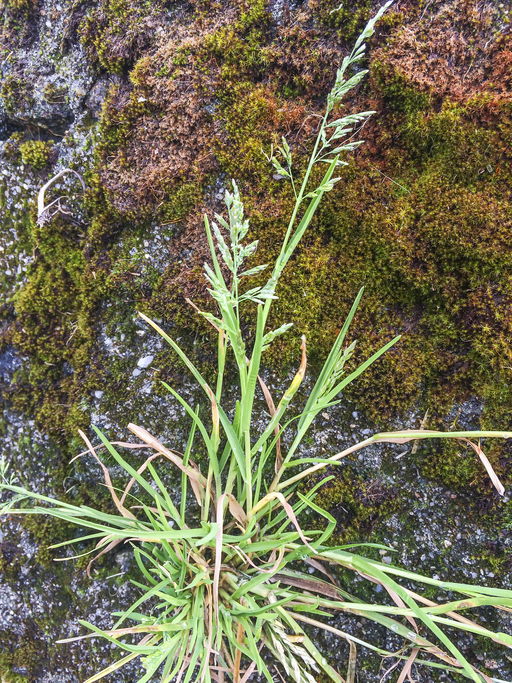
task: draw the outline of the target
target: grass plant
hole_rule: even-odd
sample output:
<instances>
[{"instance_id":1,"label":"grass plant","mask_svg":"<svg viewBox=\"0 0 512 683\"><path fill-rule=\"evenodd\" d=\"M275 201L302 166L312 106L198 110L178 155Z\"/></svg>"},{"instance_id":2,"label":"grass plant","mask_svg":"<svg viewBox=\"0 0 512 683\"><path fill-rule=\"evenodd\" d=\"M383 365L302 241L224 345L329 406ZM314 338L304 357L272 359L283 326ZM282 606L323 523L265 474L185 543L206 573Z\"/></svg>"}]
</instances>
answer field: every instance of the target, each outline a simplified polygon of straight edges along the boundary
<instances>
[{"instance_id":1,"label":"grass plant","mask_svg":"<svg viewBox=\"0 0 512 683\"><path fill-rule=\"evenodd\" d=\"M162 443L141 426L127 425L139 443L110 442L96 426L97 446L81 431L88 452L101 466L117 515L67 503L22 488L9 474L7 462L2 460L0 489L14 494L2 506L3 513L52 515L89 531L78 540L93 542L93 560L121 544L131 543L143 581L134 582L141 594L128 610L113 615L117 620L109 631L81 621L91 633L59 641L64 643L100 636L123 650L121 658L89 679L87 683L102 679L138 657L147 671L137 682L205 681L246 683L256 671L270 683L278 672L283 680L313 683L321 673L337 683L354 683L357 649L362 646L403 664L397 681L404 682L414 664L460 674L477 683L494 681L468 661L457 645L456 632L475 634L511 648L512 636L492 630L463 615L470 609L485 606L511 610L512 591L437 580L370 559L363 554L372 544L333 547L328 544L336 524L333 517L314 502L320 487L332 477L324 477L304 494L297 489L300 482L373 443L401 443L424 438L461 439L471 444L500 493L504 491L480 445L482 437L507 438L506 432L444 432L413 430L376 434L328 458L300 458L299 449L317 415L336 403L340 392L400 339L396 337L355 369L345 371L356 344L343 345L363 292L358 295L302 410L290 417L289 407L306 374L306 339L302 338L302 358L296 375L276 406L259 372L264 352L276 337L288 331L290 324L268 332L267 321L280 277L310 223L323 195L337 183L336 168L345 163L341 157L361 143L351 138L374 111L344 115L341 99L365 77L366 70L354 70L365 56L365 43L389 2L368 24L338 71L305 174L300 181L293 174L292 151L284 138L277 154L269 157L277 173L291 182L296 200L280 252L263 287L244 284L267 267L245 268L258 243L244 243L249 227L236 183L225 195L227 218L217 215L216 222L204 221L213 264L204 268L219 314L201 313L218 332L218 364L216 386L210 387L191 360L169 335L145 315L140 316L169 343L204 392L208 415L207 420L168 384L164 385L189 416L192 428L183 454ZM404 641L398 652L391 652L329 624L331 616L341 613L361 617L389 629ZM350 645L346 672L336 672L308 635L308 626L338 635ZM339 583L340 568L382 586L393 604L364 601L352 593L351 582ZM181 472L181 501L176 505L153 462L158 458ZM226 406L224 386L227 353L231 353L238 371L239 397L233 410ZM128 481L122 493L114 487L108 470L97 453L102 448L125 470ZM270 410L266 426L258 431L254 402L260 390ZM136 469L121 453L126 448L152 451ZM243 339L241 309L245 318L255 315L255 332L252 339ZM319 528L304 532L299 520L305 511L313 511ZM310 189L313 167L325 163L324 177L316 189ZM421 594L421 587L453 595L436 603ZM197 520L192 524L186 495L191 493L197 504ZM195 452L207 452L207 467L202 469L193 460ZM141 500L139 505L128 506L134 490ZM75 539L56 544L55 549L77 543Z\"/></svg>"}]
</instances>

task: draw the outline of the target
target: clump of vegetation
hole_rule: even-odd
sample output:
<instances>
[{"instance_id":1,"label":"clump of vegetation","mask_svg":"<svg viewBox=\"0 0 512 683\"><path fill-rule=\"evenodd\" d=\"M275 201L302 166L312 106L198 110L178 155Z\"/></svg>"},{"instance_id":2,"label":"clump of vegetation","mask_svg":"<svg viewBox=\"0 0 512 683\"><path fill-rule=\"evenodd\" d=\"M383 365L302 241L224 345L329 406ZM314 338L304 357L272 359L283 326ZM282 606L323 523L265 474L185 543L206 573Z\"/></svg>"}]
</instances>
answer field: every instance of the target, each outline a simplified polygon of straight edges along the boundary
<instances>
[{"instance_id":1,"label":"clump of vegetation","mask_svg":"<svg viewBox=\"0 0 512 683\"><path fill-rule=\"evenodd\" d=\"M0 97L2 98L5 109L9 115L16 113L21 109L28 107L33 100L28 83L20 77L12 76L8 76L3 81L0 91Z\"/></svg>"},{"instance_id":2,"label":"clump of vegetation","mask_svg":"<svg viewBox=\"0 0 512 683\"><path fill-rule=\"evenodd\" d=\"M36 4L34 0L0 0L0 9L6 10L18 13L25 13L33 9Z\"/></svg>"},{"instance_id":3,"label":"clump of vegetation","mask_svg":"<svg viewBox=\"0 0 512 683\"><path fill-rule=\"evenodd\" d=\"M354 356L355 342L343 346L363 292L359 292L301 412L290 419L288 409L303 380L307 366L306 341L303 336L301 366L276 406L260 374L263 356L274 341L290 330L290 324L266 331L279 280L313 218L321 200L341 179L333 175L345 162L339 157L361 144L348 138L373 112L344 115L340 110L341 99L363 79L365 70L348 77L348 69L363 60L366 40L389 2L368 25L339 69L307 168L299 181L292 163L292 150L284 137L278 155L269 155L275 171L290 182L295 202L282 245L269 277L261 284L244 284L265 273L265 264L246 269L246 261L256 250L257 242L245 243L249 225L236 183L225 195L228 219L216 214L217 225L204 218L212 265L205 265L205 273L219 313L200 312L218 332L218 362L215 388L211 387L190 359L167 333L142 313L141 317L167 341L204 391L208 407L208 419L166 383L162 383L193 422L183 454L161 443L141 426L129 425L139 444L112 443L95 427L100 443L95 447L82 431L88 454L99 463L118 514L61 502L18 486L2 459L0 488L15 495L2 506L10 514L45 514L91 530L89 535L59 543L57 547L94 540L93 560L124 542L131 542L144 582L137 582L141 595L108 632L82 621L95 634L103 637L125 652L124 656L88 680L96 682L139 656L147 672L138 683L145 683L157 675L163 683L185 675L185 681L222 681L226 673L234 682L246 681L255 670L272 683L274 669L298 683L312 683L321 671L337 683L344 681L308 637L305 625L327 630L350 642L347 681L354 678L358 644L404 662L402 681L415 663L459 674L479 683L488 679L469 662L443 628L479 635L510 648L512 637L462 617L458 612L483 605L507 609L512 607L512 591L448 582L415 574L352 552L350 546L329 547L336 520L314 501L320 488L332 478L324 477L302 494L297 484L372 443L454 438L467 442L478 455L499 492L504 490L478 444L470 438L508 438L506 432L440 432L424 430L377 434L330 457L299 457L299 449L316 416L337 402L337 396L399 340L397 336L348 374L344 367ZM339 612L366 618L404 638L404 646L395 654L323 622L323 618ZM377 604L357 597L346 577L350 571L384 587L395 605ZM121 495L97 453L104 448L130 478ZM181 500L175 504L158 462L160 457L181 471ZM237 368L240 398L230 407L222 390L229 359ZM411 582L464 596L438 604L411 589ZM152 454L138 467L131 466L118 447L151 448ZM271 416L264 427L257 430L255 399L260 386ZM302 529L298 517L309 509L327 521L325 529ZM256 319L253 336L244 338L242 310L251 310ZM325 164L319 184L312 189L313 170ZM204 451L207 456L207 472L201 471L195 460ZM344 568L344 586L332 574L335 568ZM272 668L260 652L264 646L274 661ZM157 604L146 613L141 611L149 599ZM310 567L322 573L322 578L311 577ZM27 498L40 503L33 508L26 507ZM370 544L360 544L371 555ZM188 490L195 502L189 505ZM81 640L82 636L61 642Z\"/></svg>"},{"instance_id":4,"label":"clump of vegetation","mask_svg":"<svg viewBox=\"0 0 512 683\"><path fill-rule=\"evenodd\" d=\"M20 151L23 163L30 165L36 170L41 170L50 163L53 141L46 142L38 140L30 140L20 145L19 150Z\"/></svg>"}]
</instances>

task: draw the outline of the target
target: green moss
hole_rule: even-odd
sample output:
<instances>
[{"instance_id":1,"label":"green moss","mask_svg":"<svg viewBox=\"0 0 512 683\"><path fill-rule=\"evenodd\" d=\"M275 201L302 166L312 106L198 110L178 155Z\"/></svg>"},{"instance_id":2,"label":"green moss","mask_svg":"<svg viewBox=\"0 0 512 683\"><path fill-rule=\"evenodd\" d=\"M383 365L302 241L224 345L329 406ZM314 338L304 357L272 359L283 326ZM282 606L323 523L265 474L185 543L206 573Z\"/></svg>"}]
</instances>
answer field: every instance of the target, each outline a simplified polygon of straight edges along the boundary
<instances>
[{"instance_id":1,"label":"green moss","mask_svg":"<svg viewBox=\"0 0 512 683\"><path fill-rule=\"evenodd\" d=\"M20 146L23 142L25 138L24 134L20 132L14 132L5 143L4 148L4 154L6 158L10 161L15 162L19 160L20 154Z\"/></svg>"},{"instance_id":2,"label":"green moss","mask_svg":"<svg viewBox=\"0 0 512 683\"><path fill-rule=\"evenodd\" d=\"M108 71L118 73L133 63L143 50L150 46L155 37L154 24L160 21L165 21L165 15L161 16L165 7L165 2L159 2L124 0L102 0L97 6L88 13L80 24L79 31L80 39L92 61Z\"/></svg>"},{"instance_id":3,"label":"green moss","mask_svg":"<svg viewBox=\"0 0 512 683\"><path fill-rule=\"evenodd\" d=\"M67 92L67 88L64 86L60 86L55 83L47 83L43 89L43 94L44 98L48 103L57 105L62 104L66 102Z\"/></svg>"},{"instance_id":4,"label":"green moss","mask_svg":"<svg viewBox=\"0 0 512 683\"><path fill-rule=\"evenodd\" d=\"M338 35L342 36L349 42L353 42L371 16L372 12L372 4L370 0L365 0L357 3L357 8L344 3L340 3L335 0L313 0L312 7L313 12L323 24L331 28L337 29Z\"/></svg>"},{"instance_id":5,"label":"green moss","mask_svg":"<svg viewBox=\"0 0 512 683\"><path fill-rule=\"evenodd\" d=\"M111 87L98 133L96 167L87 177L90 224L83 235L60 218L42 228L30 227L30 247L37 257L15 302L17 318L11 337L32 363L15 377L13 401L61 435L87 423L87 391L108 372L94 352L94 319L110 320L98 307L108 297L124 302L119 313L128 320L134 314L134 302L151 316L171 318L184 337L208 338L208 326L183 301L188 296L202 306L205 291L201 265L205 257L201 213L222 208L213 195L234 176L240 182L254 238L260 240L257 262L270 262L276 256L294 196L286 181L274 180L263 153L285 133L292 146L298 178L314 134L314 121L332 81L339 54L340 37L348 41L369 15L371 3L359 3L355 13L331 0L312 3L312 12L321 22L313 29L307 15L288 22L285 11L277 30L265 3L199 3L166 45L162 32L157 46L149 22L158 26L168 5L102 0L84 19L79 30L87 52L99 67L118 72L129 69L129 83ZM440 98L404 75L410 72L382 49L371 64L371 81L348 106L377 109L379 113L365 130L368 143L343 172L339 185L324 198L321 210L280 284L272 325L293 321L296 329L280 339L264 360L275 369L298 364L301 333L308 338L308 358L313 368L323 360L361 285L366 291L350 335L360 340L353 366L400 332L403 340L360 379L350 394L381 423L415 405L429 407L433 425L455 402L476 394L487 402L482 423L500 427L512 419L510 392L510 326L506 312L512 300L510 273L509 149L512 132L510 105L488 90L467 99ZM151 233L153 223L172 224L169 265L162 275L150 268L146 279L129 275L131 260L125 261L131 237ZM432 452L424 466L426 474L452 484L473 481L461 458ZM12 78L1 93L14 110L26 96L22 83ZM122 365L111 370L112 400L124 392ZM392 44L394 28L408 17L388 14L387 36L376 39ZM177 371L172 356L163 360L164 374ZM445 468L434 464L445 457Z\"/></svg>"},{"instance_id":6,"label":"green moss","mask_svg":"<svg viewBox=\"0 0 512 683\"><path fill-rule=\"evenodd\" d=\"M3 9L7 11L10 11L16 14L23 14L27 15L27 13L34 9L35 4L36 4L34 0L1 0L0 5L0 9Z\"/></svg>"},{"instance_id":7,"label":"green moss","mask_svg":"<svg viewBox=\"0 0 512 683\"><path fill-rule=\"evenodd\" d=\"M6 655L2 654L0 657L0 678L3 683L28 683L28 677L20 674L13 671L12 668L13 657Z\"/></svg>"},{"instance_id":8,"label":"green moss","mask_svg":"<svg viewBox=\"0 0 512 683\"><path fill-rule=\"evenodd\" d=\"M50 163L50 159L53 141L47 142L39 141L33 140L35 141L28 141L20 145L19 150L20 151L23 163L30 165L36 170L40 170Z\"/></svg>"},{"instance_id":9,"label":"green moss","mask_svg":"<svg viewBox=\"0 0 512 683\"><path fill-rule=\"evenodd\" d=\"M21 78L13 76L9 76L4 79L0 90L0 94L5 108L8 114L13 114L21 109L30 106L33 101L29 84Z\"/></svg>"},{"instance_id":10,"label":"green moss","mask_svg":"<svg viewBox=\"0 0 512 683\"><path fill-rule=\"evenodd\" d=\"M332 472L335 478L321 487L314 503L327 510L337 521L336 533L330 541L335 544L359 541L363 538L368 538L374 528L379 522L400 510L401 502L393 488L384 485L380 479L368 479L357 472L355 467L349 466ZM312 487L310 483L302 485L309 490Z\"/></svg>"},{"instance_id":11,"label":"green moss","mask_svg":"<svg viewBox=\"0 0 512 683\"><path fill-rule=\"evenodd\" d=\"M387 104L391 106L397 112L408 114L427 109L432 98L431 93L420 91L413 85L408 82L407 77L398 70L379 60L375 60L372 64L372 76L375 85L383 94Z\"/></svg>"}]
</instances>

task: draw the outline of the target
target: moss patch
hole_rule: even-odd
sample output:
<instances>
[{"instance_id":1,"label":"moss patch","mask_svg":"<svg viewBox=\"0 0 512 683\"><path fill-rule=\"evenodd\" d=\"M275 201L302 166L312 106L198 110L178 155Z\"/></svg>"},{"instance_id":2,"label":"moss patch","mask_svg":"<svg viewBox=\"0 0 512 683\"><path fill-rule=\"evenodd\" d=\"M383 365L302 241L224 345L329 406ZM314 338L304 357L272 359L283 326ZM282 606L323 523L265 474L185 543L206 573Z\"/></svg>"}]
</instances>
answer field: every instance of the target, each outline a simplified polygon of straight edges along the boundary
<instances>
[{"instance_id":1,"label":"moss patch","mask_svg":"<svg viewBox=\"0 0 512 683\"><path fill-rule=\"evenodd\" d=\"M125 363L106 368L94 345L99 326L113 324L112 300L129 328L136 308L169 321L188 338L208 338L208 326L183 302L186 295L202 306L206 295L201 263L208 257L201 216L222 209L221 196L232 175L240 182L254 238L261 240L257 260L270 263L277 253L294 198L286 181L274 179L263 153L287 135L300 177L336 66L372 8L370 2L329 14L339 4L324 0L275 17L264 2L200 2L179 12L173 4L103 0L93 7L79 10L81 39L96 67L120 74L108 93L96 141L96 166L87 178L87 225L78 226L60 217L40 228L31 221L25 236L36 257L13 304L16 315L3 337L31 359L15 378L10 399L61 439L88 423L89 392L109 373L112 403L127 388ZM360 339L355 364L400 332L403 340L359 380L351 395L381 423L417 404L429 409L433 427L455 402L474 394L485 401L482 425L506 427L510 420L510 349L511 267L510 163L511 107L506 88L511 46L499 32L504 12L489 7L479 19L467 2L454 3L428 23L425 5L410 2L387 17L373 43L369 80L346 104L347 110L374 109L379 112L363 132L368 142L342 172L340 184L328 196L280 284L272 325L294 321L295 331L281 338L266 360L275 369L287 369L298 361L300 333L307 334L309 363L319 366L361 285L366 293L350 337ZM165 268L147 267L140 276L129 245L154 236L158 225L168 236ZM453 60L454 78L438 83L426 61L424 45ZM6 82L2 94L6 107L20 108L28 94L17 76ZM176 372L176 360L164 356L160 376ZM448 30L456 32L455 44L443 47L441 38ZM430 476L445 478L434 465Z\"/></svg>"}]
</instances>

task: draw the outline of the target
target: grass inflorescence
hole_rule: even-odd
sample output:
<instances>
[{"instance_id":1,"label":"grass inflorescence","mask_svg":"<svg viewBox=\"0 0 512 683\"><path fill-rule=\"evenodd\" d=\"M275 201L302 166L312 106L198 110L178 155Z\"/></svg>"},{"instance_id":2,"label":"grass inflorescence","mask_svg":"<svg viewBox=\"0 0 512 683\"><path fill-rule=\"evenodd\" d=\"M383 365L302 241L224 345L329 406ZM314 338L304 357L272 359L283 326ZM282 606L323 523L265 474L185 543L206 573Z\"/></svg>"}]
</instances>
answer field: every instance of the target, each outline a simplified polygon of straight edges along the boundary
<instances>
[{"instance_id":1,"label":"grass inflorescence","mask_svg":"<svg viewBox=\"0 0 512 683\"><path fill-rule=\"evenodd\" d=\"M349 373L344 367L354 354L355 343L344 344L363 292L358 295L301 412L290 417L289 408L305 376L307 361L306 339L302 339L302 359L293 380L276 405L260 374L263 356L273 341L290 330L288 323L270 331L267 324L280 277L310 223L323 196L337 185L336 168L346 163L341 157L362 143L353 140L354 133L374 112L343 115L341 99L365 77L365 70L348 71L364 59L365 43L389 2L367 25L337 72L308 165L301 179L294 175L292 150L284 137L280 148L268 157L276 173L289 181L296 200L281 249L266 281L260 278L269 266L245 267L258 244L244 242L249 226L236 182L225 195L227 218L216 215L216 223L204 217L212 264L204 269L218 313L200 312L218 332L217 381L212 387L171 336L145 315L141 315L169 344L202 389L209 412L208 421L167 383L162 384L182 407L191 421L190 435L182 453L162 443L141 426L128 425L138 443L110 442L95 426L96 446L80 431L88 452L100 465L117 514L65 503L20 487L3 460L1 489L14 494L3 506L3 513L50 515L90 531L78 540L94 542L88 572L95 559L123 543L131 543L142 580L135 583L141 594L127 611L113 614L118 619L109 631L81 621L92 633L60 641L69 642L100 635L123 651L121 658L89 679L93 683L139 657L147 672L138 681L223 681L227 677L237 683L246 683L255 671L271 683L276 672L298 683L313 683L321 672L333 681L353 683L358 646L404 662L399 680L403 682L414 663L457 673L478 682L491 680L464 657L451 634L460 631L484 637L511 648L512 638L469 619L460 613L481 606L511 609L512 591L443 581L367 558L363 552L376 544L329 546L337 522L314 500L330 476L316 476L313 488L298 485L367 445L381 442L402 443L425 438L458 439L472 446L500 494L504 489L479 445L482 437L508 438L505 432L444 432L416 430L376 434L328 458L300 457L300 449L317 415L337 402L339 394L400 339L396 337ZM385 627L404 640L399 652L391 652L325 622L336 613L358 616ZM346 678L335 670L308 635L308 626L323 629L347 640L350 647ZM336 578L349 572L382 586L393 604L366 602L352 593L350 582ZM228 354L238 373L239 397L234 408L227 405L224 384ZM181 471L180 502L175 504L156 460ZM107 452L129 477L124 490L116 488L98 452ZM257 429L255 398L261 390L270 414L264 429ZM137 469L122 454L123 449L149 449L150 454ZM434 602L415 590L412 585L451 593L447 601ZM304 531L299 520L304 512L313 511L319 527ZM242 321L252 313L255 317L252 339L244 338ZM317 187L311 190L313 170L323 166L323 176ZM194 461L201 452L207 453L207 471ZM77 542L74 538L53 547L67 546ZM246 285L255 276L259 286ZM27 507L27 499L36 501L35 507ZM309 574L312 567L322 578Z\"/></svg>"}]
</instances>

